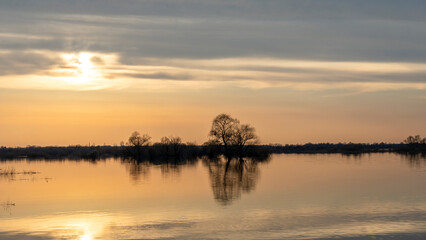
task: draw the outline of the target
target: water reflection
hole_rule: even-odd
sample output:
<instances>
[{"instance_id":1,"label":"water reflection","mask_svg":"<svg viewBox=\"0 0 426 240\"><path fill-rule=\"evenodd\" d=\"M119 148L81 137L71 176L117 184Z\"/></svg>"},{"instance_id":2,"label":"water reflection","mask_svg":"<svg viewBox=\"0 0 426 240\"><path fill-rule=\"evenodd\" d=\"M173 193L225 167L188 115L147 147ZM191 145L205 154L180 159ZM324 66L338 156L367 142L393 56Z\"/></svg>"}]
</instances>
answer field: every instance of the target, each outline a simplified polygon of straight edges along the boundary
<instances>
[{"instance_id":1,"label":"water reflection","mask_svg":"<svg viewBox=\"0 0 426 240\"><path fill-rule=\"evenodd\" d=\"M12 208L15 207L15 203L14 203L10 201L5 201L7 202L0 203L0 206L3 210L4 211L8 213L10 214L8 215L12 215Z\"/></svg>"},{"instance_id":2,"label":"water reflection","mask_svg":"<svg viewBox=\"0 0 426 240\"><path fill-rule=\"evenodd\" d=\"M0 239L228 239L426 239L426 192L424 186L426 182L426 171L417 171L426 167L424 157L390 154L374 154L357 156L327 155L273 155L271 159L229 159L221 158L149 160L111 159L95 162L79 161L0 161L0 169L16 169L16 173L30 170L41 173L33 175L40 179L51 177L54 181L0 181ZM17 205L2 205L7 202Z\"/></svg>"},{"instance_id":3,"label":"water reflection","mask_svg":"<svg viewBox=\"0 0 426 240\"><path fill-rule=\"evenodd\" d=\"M424 166L426 166L426 153L414 153L412 154L406 153L401 155L405 161L409 164L410 167L420 168Z\"/></svg>"},{"instance_id":4,"label":"water reflection","mask_svg":"<svg viewBox=\"0 0 426 240\"><path fill-rule=\"evenodd\" d=\"M134 182L138 182L141 180L146 180L149 176L151 168L155 166L160 167L161 172L164 177L177 176L180 174L182 167L187 167L194 166L198 162L199 158L152 158L140 159L128 158L124 158L120 161L125 167Z\"/></svg>"},{"instance_id":5,"label":"water reflection","mask_svg":"<svg viewBox=\"0 0 426 240\"><path fill-rule=\"evenodd\" d=\"M103 233L105 226L115 218L120 219L123 217L119 215L113 216L108 214L95 212L86 212L78 213L66 214L45 215L31 219L27 218L13 218L2 221L2 227L11 229L11 231L0 231L0 239L17 239L21 240L28 239L70 239L87 240L98 239Z\"/></svg>"},{"instance_id":6,"label":"water reflection","mask_svg":"<svg viewBox=\"0 0 426 240\"><path fill-rule=\"evenodd\" d=\"M421 168L425 166L426 166L426 153L417 153L403 152L400 152L396 153L392 153L398 156L400 156L402 161L408 164L408 166L415 168ZM372 153L344 153L346 154L341 154L343 157L347 159L356 163L361 163L372 156L378 154ZM325 154L321 154L319 155L323 155Z\"/></svg>"},{"instance_id":7,"label":"water reflection","mask_svg":"<svg viewBox=\"0 0 426 240\"><path fill-rule=\"evenodd\" d=\"M204 165L208 168L211 184L215 200L222 205L228 205L234 200L240 198L241 193L248 193L254 189L259 177L259 173L258 164L261 162L267 162L267 159L262 159L248 158L242 159L230 158L230 159L222 157L223 158L204 158L203 161Z\"/></svg>"},{"instance_id":8,"label":"water reflection","mask_svg":"<svg viewBox=\"0 0 426 240\"><path fill-rule=\"evenodd\" d=\"M179 176L183 167L187 168L194 166L201 160L204 166L208 169L211 185L213 192L214 198L220 205L227 205L233 202L233 200L240 198L242 193L248 193L254 189L259 177L259 170L258 165L261 163L268 163L269 157L236 159L238 158L226 158L222 156L217 158L211 158L205 157L201 159L193 158L151 159L121 159L122 164L124 165L132 180L137 183L143 180L147 180L153 167L158 167L161 171L162 176L166 178Z\"/></svg>"},{"instance_id":9,"label":"water reflection","mask_svg":"<svg viewBox=\"0 0 426 240\"><path fill-rule=\"evenodd\" d=\"M131 159L126 159L128 160L123 160L122 162L134 182L137 182L142 179L146 179L148 177L150 170L150 166L152 165L148 162L141 162Z\"/></svg>"}]
</instances>

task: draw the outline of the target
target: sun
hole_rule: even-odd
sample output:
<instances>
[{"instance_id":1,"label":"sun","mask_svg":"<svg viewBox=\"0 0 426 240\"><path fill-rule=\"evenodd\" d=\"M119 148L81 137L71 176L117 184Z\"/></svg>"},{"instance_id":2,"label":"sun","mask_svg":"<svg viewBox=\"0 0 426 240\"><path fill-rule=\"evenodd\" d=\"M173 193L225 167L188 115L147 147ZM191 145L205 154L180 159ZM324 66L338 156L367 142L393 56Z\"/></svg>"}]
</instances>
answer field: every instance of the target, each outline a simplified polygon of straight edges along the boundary
<instances>
[{"instance_id":1,"label":"sun","mask_svg":"<svg viewBox=\"0 0 426 240\"><path fill-rule=\"evenodd\" d=\"M86 77L88 77L95 72L93 62L92 64L91 59L93 56L89 53L80 53L78 57L78 67L81 73L81 76Z\"/></svg>"},{"instance_id":2,"label":"sun","mask_svg":"<svg viewBox=\"0 0 426 240\"><path fill-rule=\"evenodd\" d=\"M89 84L100 75L99 74L94 63L92 62L93 54L86 52L82 52L75 54L68 54L62 55L65 63L65 67L67 70L67 75L65 79L69 83L78 85Z\"/></svg>"}]
</instances>

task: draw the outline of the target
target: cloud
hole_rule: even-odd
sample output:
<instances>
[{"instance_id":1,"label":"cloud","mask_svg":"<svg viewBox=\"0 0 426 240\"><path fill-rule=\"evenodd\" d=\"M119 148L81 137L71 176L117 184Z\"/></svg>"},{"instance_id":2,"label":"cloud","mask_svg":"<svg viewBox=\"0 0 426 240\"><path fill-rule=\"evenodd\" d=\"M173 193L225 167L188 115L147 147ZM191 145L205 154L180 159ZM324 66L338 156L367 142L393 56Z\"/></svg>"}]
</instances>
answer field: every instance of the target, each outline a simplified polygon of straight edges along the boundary
<instances>
[{"instance_id":1,"label":"cloud","mask_svg":"<svg viewBox=\"0 0 426 240\"><path fill-rule=\"evenodd\" d=\"M59 59L60 58L50 57L45 54L34 52L17 51L15 52L0 52L0 76L11 75L21 75L30 74L42 71L51 68L58 63Z\"/></svg>"},{"instance_id":2,"label":"cloud","mask_svg":"<svg viewBox=\"0 0 426 240\"><path fill-rule=\"evenodd\" d=\"M30 76L40 79L47 76L47 81L62 82L61 77L78 77L79 73L68 68L58 60L64 54L94 53L92 60L98 74L92 83L102 82L102 88L111 87L117 88L122 83L121 89L150 81L149 87L161 88L162 82L174 81L173 86L180 83L208 86L229 85L260 88L270 87L311 88L362 88L370 89L405 88L424 89L426 74L424 67L426 60L426 13L426 2L419 0L398 1L394 0L357 1L323 0L291 0L287 1L271 0L232 0L224 1L164 0L160 1L140 0L128 0L121 2L111 0L77 1L57 1L36 0L29 2L0 1L0 49L2 53L0 75L27 75L26 83L32 86ZM14 85L2 83L2 87ZM109 59L105 56L113 56L113 60Z\"/></svg>"},{"instance_id":3,"label":"cloud","mask_svg":"<svg viewBox=\"0 0 426 240\"><path fill-rule=\"evenodd\" d=\"M127 64L131 63L133 57L189 58L194 59L261 56L266 57L339 61L393 61L426 62L426 48L423 42L426 37L426 4L421 1L338 1L334 0L314 1L277 1L273 0L259 1L198 1L188 0L166 1L136 1L128 0L123 3L115 1L72 1L48 1L39 0L21 4L1 2L0 26L4 34L19 36L25 33L32 37L13 38L0 36L0 49L33 49L63 51L118 52Z\"/></svg>"},{"instance_id":4,"label":"cloud","mask_svg":"<svg viewBox=\"0 0 426 240\"><path fill-rule=\"evenodd\" d=\"M0 7L9 11L22 11L43 13L52 12L63 14L79 12L84 14L101 15L132 15L165 16L178 17L185 16L207 18L225 17L249 19L258 18L275 20L280 19L381 19L416 20L421 21L426 19L424 14L425 4L423 0L407 0L403 2L396 0L349 0L345 1L337 0L288 0L284 1L278 0L218 0L214 1L206 0L163 0L159 1L155 0L126 0L123 2L118 2L114 0L94 0L90 1L78 0L74 1L64 0L48 1L50 0L34 0L26 2L6 1L0 1Z\"/></svg>"},{"instance_id":5,"label":"cloud","mask_svg":"<svg viewBox=\"0 0 426 240\"><path fill-rule=\"evenodd\" d=\"M0 88L58 89L85 90L113 89L166 90L188 88L212 88L221 87L266 88L281 87L302 90L315 90L338 89L361 91L376 91L406 89L426 90L426 64L420 63L388 62L346 62L302 60L271 58L233 58L211 59L175 59L153 58L134 58L131 65L121 61L120 55L113 53L99 53L95 52L67 53L38 52L25 55L8 53L4 61L3 75L10 74L17 75L13 78L0 76Z\"/></svg>"},{"instance_id":6,"label":"cloud","mask_svg":"<svg viewBox=\"0 0 426 240\"><path fill-rule=\"evenodd\" d=\"M152 73L144 73L124 74L120 75L124 77L129 77L139 79L152 79L171 80L190 80L194 78L189 75L185 74L171 74L163 72L156 72Z\"/></svg>"},{"instance_id":7,"label":"cloud","mask_svg":"<svg viewBox=\"0 0 426 240\"><path fill-rule=\"evenodd\" d=\"M4 239L8 239L12 240L16 239L17 240L40 240L47 239L45 240L52 239L56 239L53 237L48 235L44 232L39 232L36 234L32 232L33 233L17 232L11 231L8 231L4 232L0 232L0 238Z\"/></svg>"}]
</instances>

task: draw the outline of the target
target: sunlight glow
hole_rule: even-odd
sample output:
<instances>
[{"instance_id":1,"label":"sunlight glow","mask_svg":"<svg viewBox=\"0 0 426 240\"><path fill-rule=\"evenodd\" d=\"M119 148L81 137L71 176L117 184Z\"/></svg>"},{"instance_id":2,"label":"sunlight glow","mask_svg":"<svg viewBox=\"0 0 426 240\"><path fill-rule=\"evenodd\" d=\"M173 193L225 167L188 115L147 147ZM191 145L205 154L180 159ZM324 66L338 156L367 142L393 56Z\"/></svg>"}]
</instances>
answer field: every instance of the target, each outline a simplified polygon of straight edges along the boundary
<instances>
[{"instance_id":1,"label":"sunlight glow","mask_svg":"<svg viewBox=\"0 0 426 240\"><path fill-rule=\"evenodd\" d=\"M85 234L81 236L80 235L80 240L91 240L94 238L89 234Z\"/></svg>"},{"instance_id":2,"label":"sunlight glow","mask_svg":"<svg viewBox=\"0 0 426 240\"><path fill-rule=\"evenodd\" d=\"M66 67L68 70L68 75L66 78L67 81L74 84L88 84L92 82L96 78L100 75L92 61L93 54L85 52L83 52L76 54L66 54L62 56L65 61Z\"/></svg>"},{"instance_id":3,"label":"sunlight glow","mask_svg":"<svg viewBox=\"0 0 426 240\"><path fill-rule=\"evenodd\" d=\"M128 89L135 91L171 91L208 88L222 88L235 87L255 89L280 88L311 91L326 90L348 90L356 93L393 90L425 90L426 86L421 77L426 73L426 64L422 63L388 62L341 62L268 58L238 58L202 60L198 59L174 59L138 58L130 64L121 62L122 56L116 53L88 52L63 52L56 54L49 52L35 52L57 63L48 68L29 74L0 76L0 88L71 90L81 91L111 89L117 90ZM0 56L13 53L0 51Z\"/></svg>"},{"instance_id":4,"label":"sunlight glow","mask_svg":"<svg viewBox=\"0 0 426 240\"><path fill-rule=\"evenodd\" d=\"M71 229L73 229L77 232L79 232L79 240L92 240L99 234L103 231L103 228L105 224L100 221L95 221L92 219L89 218L91 217L86 216L84 220L78 217L72 220L71 219L72 223L66 225Z\"/></svg>"}]
</instances>

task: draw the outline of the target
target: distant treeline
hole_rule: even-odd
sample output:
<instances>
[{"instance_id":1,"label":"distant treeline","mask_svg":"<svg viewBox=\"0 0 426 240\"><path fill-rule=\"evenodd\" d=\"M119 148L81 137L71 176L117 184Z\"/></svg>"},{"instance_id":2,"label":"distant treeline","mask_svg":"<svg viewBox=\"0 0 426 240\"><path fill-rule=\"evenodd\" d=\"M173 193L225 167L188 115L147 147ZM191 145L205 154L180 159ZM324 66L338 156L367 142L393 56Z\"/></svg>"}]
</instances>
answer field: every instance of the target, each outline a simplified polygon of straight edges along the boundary
<instances>
[{"instance_id":1,"label":"distant treeline","mask_svg":"<svg viewBox=\"0 0 426 240\"><path fill-rule=\"evenodd\" d=\"M404 144L384 143L362 144L364 143L319 143L315 144L311 143L300 145L268 145L262 146L272 153L344 153L363 153L386 152L393 152L398 151L403 148Z\"/></svg>"},{"instance_id":2,"label":"distant treeline","mask_svg":"<svg viewBox=\"0 0 426 240\"><path fill-rule=\"evenodd\" d=\"M6 147L0 147L0 159L15 159L19 158L36 159L100 159L113 157L120 158L149 159L156 159L160 160L169 159L193 159L205 156L212 157L220 155L225 155L226 151L224 147L219 145L190 145L181 143L179 144L165 144L158 143L148 146L78 146L55 147L43 147L33 146L12 148ZM426 144L417 143L409 144L400 143L402 144L381 143L367 144L345 143L321 143L317 144L310 143L301 145L260 145L250 146L246 151L245 156L254 157L259 157L271 154L288 153L308 154L329 153L354 154L388 152L420 154L426 155Z\"/></svg>"},{"instance_id":3,"label":"distant treeline","mask_svg":"<svg viewBox=\"0 0 426 240\"><path fill-rule=\"evenodd\" d=\"M116 146L84 146L76 145L74 146L51 146L47 147L33 146L11 148L5 147L0 147L0 158L5 159L16 159L20 158L35 159L96 159L114 157L121 157L124 147Z\"/></svg>"},{"instance_id":4,"label":"distant treeline","mask_svg":"<svg viewBox=\"0 0 426 240\"><path fill-rule=\"evenodd\" d=\"M426 138L421 138L419 134L415 136L410 136L401 143L375 143L371 144L361 143L315 143L317 144L309 143L301 145L282 145L278 144L274 145L267 145L261 146L271 153L338 153L347 154L385 152L410 153L426 153Z\"/></svg>"}]
</instances>

